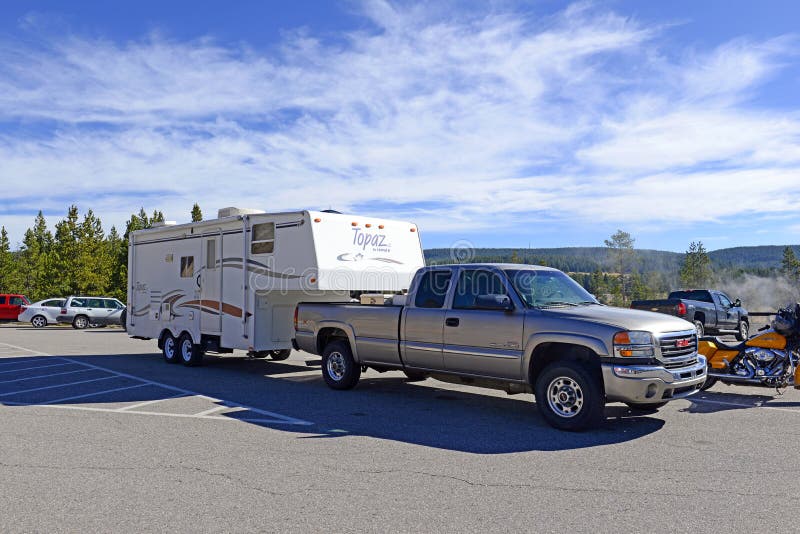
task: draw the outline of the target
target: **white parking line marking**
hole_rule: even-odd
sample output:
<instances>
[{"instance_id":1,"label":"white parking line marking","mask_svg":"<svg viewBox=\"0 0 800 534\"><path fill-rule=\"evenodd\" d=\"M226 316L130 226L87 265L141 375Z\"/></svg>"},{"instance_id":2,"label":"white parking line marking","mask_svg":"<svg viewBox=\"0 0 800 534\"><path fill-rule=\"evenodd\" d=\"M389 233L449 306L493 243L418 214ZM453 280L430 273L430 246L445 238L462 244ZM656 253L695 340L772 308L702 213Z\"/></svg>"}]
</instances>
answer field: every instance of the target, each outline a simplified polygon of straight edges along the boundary
<instances>
[{"instance_id":1,"label":"white parking line marking","mask_svg":"<svg viewBox=\"0 0 800 534\"><path fill-rule=\"evenodd\" d=\"M37 375L37 376L21 378L17 379L0 381L0 384L2 384L18 382L37 379L47 378L72 374L88 372L93 371L92 369L82 369L80 370L63 372L59 373L54 373L46 375Z\"/></svg>"},{"instance_id":2,"label":"white parking line marking","mask_svg":"<svg viewBox=\"0 0 800 534\"><path fill-rule=\"evenodd\" d=\"M223 416L200 416L189 414L183 414L162 412L130 411L121 412L117 409L80 406L74 406L59 404L36 404L12 402L6 402L7 405L41 408L50 408L98 412L131 414L151 416L158 416L221 421L238 422L259 423L264 424L311 425L314 423L306 422L298 422L294 423L283 420L262 418L235 418Z\"/></svg>"},{"instance_id":3,"label":"white parking line marking","mask_svg":"<svg viewBox=\"0 0 800 534\"><path fill-rule=\"evenodd\" d=\"M96 382L106 380L117 378L119 378L115 376L108 376L110 377L105 377L81 381L66 383L59 384L24 390L19 390L0 394L0 398L1 397L44 390L70 386Z\"/></svg>"},{"instance_id":4,"label":"white parking line marking","mask_svg":"<svg viewBox=\"0 0 800 534\"><path fill-rule=\"evenodd\" d=\"M0 344L34 354L37 361L44 359L50 361L56 358L68 363L50 365L7 371L0 371L0 374L13 372L74 364L114 375L108 377L31 389L0 394L0 397L111 379L120 377L140 382L136 387L150 385L176 392L178 394L168 398L150 400L136 405L119 408L100 408L51 404L50 403L98 395L105 392L99 392L40 403L10 402L4 401L4 405L45 407L116 413L134 414L246 422L255 423L310 426L314 423L235 402L227 401L182 388L102 367L63 356L55 356L5 343ZM207 414L184 414L138 411L134 408L182 396L199 398L222 405L214 408ZM225 415L213 415L218 409L230 408L238 413L250 412L261 417L229 417ZM109 390L109 392L125 389L132 389L134 386Z\"/></svg>"},{"instance_id":5,"label":"white parking line marking","mask_svg":"<svg viewBox=\"0 0 800 534\"><path fill-rule=\"evenodd\" d=\"M224 406L217 406L213 408L194 414L196 416L202 416L209 415L216 412L222 411L233 407L222 405Z\"/></svg>"},{"instance_id":6,"label":"white parking line marking","mask_svg":"<svg viewBox=\"0 0 800 534\"><path fill-rule=\"evenodd\" d=\"M54 364L32 367L4 371L0 371L0 374L4 374L13 373L30 370L42 369L52 367L70 365L70 363L62 363L60 364Z\"/></svg>"},{"instance_id":7,"label":"white parking line marking","mask_svg":"<svg viewBox=\"0 0 800 534\"><path fill-rule=\"evenodd\" d=\"M69 358L62 357L64 360L103 371L114 373L119 376L141 381L153 385L178 392L190 396L196 396L216 403L227 402L220 399L211 397L189 390L124 373L101 367ZM312 425L313 423L290 417L238 403L230 403L247 410L274 419L279 419L287 424L308 425ZM147 412L137 412L141 414Z\"/></svg>"},{"instance_id":8,"label":"white parking line marking","mask_svg":"<svg viewBox=\"0 0 800 534\"><path fill-rule=\"evenodd\" d=\"M116 409L113 411L122 412L138 409L138 408L168 400L183 397L183 394L179 394L160 399L156 399L142 402L135 404Z\"/></svg>"},{"instance_id":9,"label":"white parking line marking","mask_svg":"<svg viewBox=\"0 0 800 534\"><path fill-rule=\"evenodd\" d=\"M67 397L62 398L54 400L48 401L48 403L56 404L62 402L104 394L133 389L147 386L147 384L136 384L136 385L111 389L101 391Z\"/></svg>"},{"instance_id":10,"label":"white parking line marking","mask_svg":"<svg viewBox=\"0 0 800 534\"><path fill-rule=\"evenodd\" d=\"M690 397L686 400L690 400L691 402L706 403L739 407L746 408L759 408L784 411L799 414L800 414L800 410L785 407L771 406L760 404L755 404L739 403L727 401L720 401L708 399L695 399Z\"/></svg>"},{"instance_id":11,"label":"white parking line marking","mask_svg":"<svg viewBox=\"0 0 800 534\"><path fill-rule=\"evenodd\" d=\"M34 355L40 356L44 356L48 357L53 355L51 355L46 353L44 353L23 347L14 345L7 343L2 343L2 345L19 350L30 353Z\"/></svg>"}]
</instances>

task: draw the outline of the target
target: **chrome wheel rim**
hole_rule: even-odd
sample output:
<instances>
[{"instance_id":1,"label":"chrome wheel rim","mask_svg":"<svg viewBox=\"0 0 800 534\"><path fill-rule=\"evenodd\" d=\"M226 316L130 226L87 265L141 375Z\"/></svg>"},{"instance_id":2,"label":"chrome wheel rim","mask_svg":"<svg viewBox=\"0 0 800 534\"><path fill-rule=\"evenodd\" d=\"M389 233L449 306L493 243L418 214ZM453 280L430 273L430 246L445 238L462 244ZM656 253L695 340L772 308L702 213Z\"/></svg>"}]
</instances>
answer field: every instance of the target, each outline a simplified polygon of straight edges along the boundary
<instances>
[{"instance_id":1,"label":"chrome wheel rim","mask_svg":"<svg viewBox=\"0 0 800 534\"><path fill-rule=\"evenodd\" d=\"M164 346L164 353L168 359L172 359L174 356L174 352L175 348L174 345L174 341L172 337L168 337L165 341Z\"/></svg>"},{"instance_id":2,"label":"chrome wheel rim","mask_svg":"<svg viewBox=\"0 0 800 534\"><path fill-rule=\"evenodd\" d=\"M702 337L704 334L704 330L703 326L699 323L696 323L695 326L696 332L698 336L698 337Z\"/></svg>"},{"instance_id":3,"label":"chrome wheel rim","mask_svg":"<svg viewBox=\"0 0 800 534\"><path fill-rule=\"evenodd\" d=\"M79 317L76 321L77 326L82 329L86 327L88 323L88 320L82 317Z\"/></svg>"},{"instance_id":4,"label":"chrome wheel rim","mask_svg":"<svg viewBox=\"0 0 800 534\"><path fill-rule=\"evenodd\" d=\"M190 339L185 339L181 345L181 351L182 357L184 361L190 361L192 357L192 343Z\"/></svg>"},{"instance_id":5,"label":"chrome wheel rim","mask_svg":"<svg viewBox=\"0 0 800 534\"><path fill-rule=\"evenodd\" d=\"M576 381L569 377L557 377L549 383L547 398L550 409L561 417L568 418L576 416L582 409L584 402L584 395L581 387Z\"/></svg>"},{"instance_id":6,"label":"chrome wheel rim","mask_svg":"<svg viewBox=\"0 0 800 534\"><path fill-rule=\"evenodd\" d=\"M37 316L32 319L32 323L34 327L41 328L41 327L45 326L46 322L44 318Z\"/></svg>"},{"instance_id":7,"label":"chrome wheel rim","mask_svg":"<svg viewBox=\"0 0 800 534\"><path fill-rule=\"evenodd\" d=\"M345 358L339 351L333 352L328 356L327 363L327 368L328 374L333 380L338 381L342 380L345 374L346 368Z\"/></svg>"},{"instance_id":8,"label":"chrome wheel rim","mask_svg":"<svg viewBox=\"0 0 800 534\"><path fill-rule=\"evenodd\" d=\"M748 329L747 324L743 322L743 323L740 324L740 337L744 338L745 340L748 336Z\"/></svg>"}]
</instances>

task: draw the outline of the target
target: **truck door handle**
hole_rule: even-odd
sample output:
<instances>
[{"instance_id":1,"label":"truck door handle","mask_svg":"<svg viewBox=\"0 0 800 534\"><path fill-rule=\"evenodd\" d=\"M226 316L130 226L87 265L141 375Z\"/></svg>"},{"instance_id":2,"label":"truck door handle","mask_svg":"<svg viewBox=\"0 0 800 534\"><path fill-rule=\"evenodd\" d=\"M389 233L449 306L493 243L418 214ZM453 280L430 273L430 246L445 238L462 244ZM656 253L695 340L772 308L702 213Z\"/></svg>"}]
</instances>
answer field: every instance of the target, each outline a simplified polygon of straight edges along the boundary
<instances>
[{"instance_id":1,"label":"truck door handle","mask_svg":"<svg viewBox=\"0 0 800 534\"><path fill-rule=\"evenodd\" d=\"M459 318L446 318L445 323L446 326L453 327L458 327L460 323L460 322Z\"/></svg>"}]
</instances>

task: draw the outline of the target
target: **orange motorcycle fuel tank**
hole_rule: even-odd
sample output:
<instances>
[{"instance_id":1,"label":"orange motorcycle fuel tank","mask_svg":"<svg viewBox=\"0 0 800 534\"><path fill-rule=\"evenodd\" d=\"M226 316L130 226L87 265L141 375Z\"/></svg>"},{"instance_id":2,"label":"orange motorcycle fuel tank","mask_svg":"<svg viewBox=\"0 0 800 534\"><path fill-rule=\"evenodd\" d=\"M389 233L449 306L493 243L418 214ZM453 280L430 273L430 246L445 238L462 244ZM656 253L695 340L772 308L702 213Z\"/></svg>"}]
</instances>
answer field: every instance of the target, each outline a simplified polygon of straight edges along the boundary
<instances>
[{"instance_id":1,"label":"orange motorcycle fuel tank","mask_svg":"<svg viewBox=\"0 0 800 534\"><path fill-rule=\"evenodd\" d=\"M747 340L745 344L750 347L755 347L781 350L786 348L787 341L785 336L775 331L769 331Z\"/></svg>"}]
</instances>

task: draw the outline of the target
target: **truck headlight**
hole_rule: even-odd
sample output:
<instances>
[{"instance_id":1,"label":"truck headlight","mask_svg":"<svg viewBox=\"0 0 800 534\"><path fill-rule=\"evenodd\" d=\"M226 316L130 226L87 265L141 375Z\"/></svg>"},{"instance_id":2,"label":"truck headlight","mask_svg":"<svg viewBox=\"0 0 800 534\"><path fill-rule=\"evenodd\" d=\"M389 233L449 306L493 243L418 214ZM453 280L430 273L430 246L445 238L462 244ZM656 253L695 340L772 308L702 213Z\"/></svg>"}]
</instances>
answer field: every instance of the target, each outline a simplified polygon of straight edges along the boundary
<instances>
[{"instance_id":1,"label":"truck headlight","mask_svg":"<svg viewBox=\"0 0 800 534\"><path fill-rule=\"evenodd\" d=\"M650 332L640 331L622 331L614 335L614 353L616 357L623 357L646 358L655 356L654 345L654 338Z\"/></svg>"}]
</instances>

